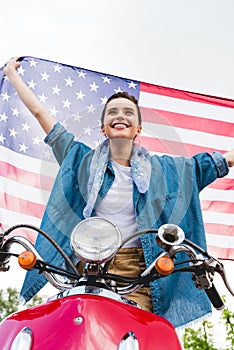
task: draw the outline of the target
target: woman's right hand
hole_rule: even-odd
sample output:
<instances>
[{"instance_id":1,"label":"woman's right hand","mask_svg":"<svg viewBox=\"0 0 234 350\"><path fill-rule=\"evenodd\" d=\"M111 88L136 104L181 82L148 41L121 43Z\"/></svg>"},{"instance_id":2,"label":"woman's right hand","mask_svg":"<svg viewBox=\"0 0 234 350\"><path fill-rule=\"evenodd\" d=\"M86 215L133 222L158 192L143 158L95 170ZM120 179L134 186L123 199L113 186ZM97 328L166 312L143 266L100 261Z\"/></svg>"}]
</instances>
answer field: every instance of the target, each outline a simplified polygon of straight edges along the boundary
<instances>
[{"instance_id":1,"label":"woman's right hand","mask_svg":"<svg viewBox=\"0 0 234 350\"><path fill-rule=\"evenodd\" d=\"M3 69L4 74L8 76L9 73L13 71L16 71L20 66L20 62L18 61L18 57L14 57L12 58L8 61L6 65Z\"/></svg>"},{"instance_id":2,"label":"woman's right hand","mask_svg":"<svg viewBox=\"0 0 234 350\"><path fill-rule=\"evenodd\" d=\"M20 98L26 107L38 121L45 132L48 133L52 129L54 125L57 121L56 120L39 100L32 90L27 86L27 85L22 78L17 72L17 70L20 66L20 62L18 61L18 57L12 57L7 63L3 70L5 75L6 75Z\"/></svg>"}]
</instances>

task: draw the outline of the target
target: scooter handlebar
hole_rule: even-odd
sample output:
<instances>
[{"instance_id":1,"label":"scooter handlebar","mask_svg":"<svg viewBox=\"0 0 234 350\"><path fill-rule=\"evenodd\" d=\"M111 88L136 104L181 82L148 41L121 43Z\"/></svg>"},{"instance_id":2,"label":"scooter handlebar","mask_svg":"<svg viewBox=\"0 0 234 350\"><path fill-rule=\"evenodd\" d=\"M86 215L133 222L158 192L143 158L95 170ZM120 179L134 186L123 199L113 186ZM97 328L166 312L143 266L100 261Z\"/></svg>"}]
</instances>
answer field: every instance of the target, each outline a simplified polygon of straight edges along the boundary
<instances>
[{"instance_id":1,"label":"scooter handlebar","mask_svg":"<svg viewBox=\"0 0 234 350\"><path fill-rule=\"evenodd\" d=\"M224 309L225 306L223 301L216 289L216 288L212 283L212 287L208 289L205 289L205 291L212 304L217 310L221 310Z\"/></svg>"}]
</instances>

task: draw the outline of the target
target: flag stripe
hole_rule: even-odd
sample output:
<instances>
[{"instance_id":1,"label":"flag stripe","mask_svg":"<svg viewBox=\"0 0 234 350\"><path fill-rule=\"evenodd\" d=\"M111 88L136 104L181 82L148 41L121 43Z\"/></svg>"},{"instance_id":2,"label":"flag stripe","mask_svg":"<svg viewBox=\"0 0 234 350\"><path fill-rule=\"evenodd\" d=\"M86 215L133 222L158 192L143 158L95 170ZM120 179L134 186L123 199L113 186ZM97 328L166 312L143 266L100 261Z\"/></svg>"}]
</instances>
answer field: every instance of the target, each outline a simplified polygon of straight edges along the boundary
<instances>
[{"instance_id":1,"label":"flag stripe","mask_svg":"<svg viewBox=\"0 0 234 350\"><path fill-rule=\"evenodd\" d=\"M21 183L17 181L13 181L7 178L7 179L0 177L0 182L3 186L0 187L4 188L4 193L8 194L14 197L17 192L17 197L30 202L35 202L44 205L47 203L49 197L50 191L46 191L41 189L42 188L37 188L22 184Z\"/></svg>"},{"instance_id":2,"label":"flag stripe","mask_svg":"<svg viewBox=\"0 0 234 350\"><path fill-rule=\"evenodd\" d=\"M214 188L206 187L200 194L200 199L204 200L215 201L223 201L231 203L229 204L233 203L234 193L234 189L232 190L227 190L225 191Z\"/></svg>"},{"instance_id":3,"label":"flag stripe","mask_svg":"<svg viewBox=\"0 0 234 350\"><path fill-rule=\"evenodd\" d=\"M37 174L41 176L45 176L54 177L54 176L57 172L59 168L57 163L52 162L42 158L39 158L39 159L22 154L16 152L11 150L11 149L1 146L0 147L1 161L3 161L12 165L18 168L29 172L29 173L31 173L33 168L33 173Z\"/></svg>"},{"instance_id":4,"label":"flag stripe","mask_svg":"<svg viewBox=\"0 0 234 350\"><path fill-rule=\"evenodd\" d=\"M181 128L198 131L204 133L209 133L213 135L220 135L225 136L234 137L234 130L233 123L229 122L225 122L223 121L197 117L190 115L183 114L156 109L152 109L141 107L141 112L144 117L144 122L160 124Z\"/></svg>"},{"instance_id":5,"label":"flag stripe","mask_svg":"<svg viewBox=\"0 0 234 350\"><path fill-rule=\"evenodd\" d=\"M31 215L37 218L41 218L43 214L45 207L44 205L30 201L22 199L18 197L12 196L6 193L0 192L0 204L1 208L8 209L15 212L30 216Z\"/></svg>"},{"instance_id":6,"label":"flag stripe","mask_svg":"<svg viewBox=\"0 0 234 350\"><path fill-rule=\"evenodd\" d=\"M203 213L203 218L205 223L219 224L223 224L233 226L234 220L234 214L232 213L223 213L204 210Z\"/></svg>"},{"instance_id":7,"label":"flag stripe","mask_svg":"<svg viewBox=\"0 0 234 350\"><path fill-rule=\"evenodd\" d=\"M232 108L206 104L199 102L195 102L173 98L166 96L154 95L156 94L141 92L139 101L139 105L146 108L164 110L170 112L208 119L218 120L222 120L224 122L233 123L233 112Z\"/></svg>"},{"instance_id":8,"label":"flag stripe","mask_svg":"<svg viewBox=\"0 0 234 350\"><path fill-rule=\"evenodd\" d=\"M220 238L217 234L209 234L208 232L207 237L207 244L213 246L218 246L224 248L234 248L234 237L232 236L230 236L222 235L222 241Z\"/></svg>"},{"instance_id":9,"label":"flag stripe","mask_svg":"<svg viewBox=\"0 0 234 350\"><path fill-rule=\"evenodd\" d=\"M234 225L232 226L227 225L223 224L221 224L205 223L205 228L206 232L210 233L211 234L216 234L222 236L225 235L230 236L234 234ZM219 238L222 239L221 237Z\"/></svg>"},{"instance_id":10,"label":"flag stripe","mask_svg":"<svg viewBox=\"0 0 234 350\"><path fill-rule=\"evenodd\" d=\"M230 214L234 213L234 203L225 202L216 200L217 201L213 201L203 200L201 202L202 210L205 211L205 210L210 211L224 213L230 213Z\"/></svg>"},{"instance_id":11,"label":"flag stripe","mask_svg":"<svg viewBox=\"0 0 234 350\"><path fill-rule=\"evenodd\" d=\"M1 208L1 216L3 220L2 222L3 224L4 229L8 227L10 227L14 225L19 224L25 223L34 225L38 227L39 227L41 222L41 218L34 216L30 213L30 215L25 214L10 210L9 209Z\"/></svg>"},{"instance_id":12,"label":"flag stripe","mask_svg":"<svg viewBox=\"0 0 234 350\"><path fill-rule=\"evenodd\" d=\"M51 191L54 179L48 176L44 176L40 174L35 174L34 172L23 170L25 169L20 169L11 164L7 162L0 161L0 177L4 177L4 178L13 180L26 185L31 186L34 188L42 189L44 190Z\"/></svg>"},{"instance_id":13,"label":"flag stripe","mask_svg":"<svg viewBox=\"0 0 234 350\"><path fill-rule=\"evenodd\" d=\"M209 243L208 249L209 253L219 259L225 259L224 256L227 259L232 256L232 254L233 248L225 248L218 246L214 246L210 244Z\"/></svg>"},{"instance_id":14,"label":"flag stripe","mask_svg":"<svg viewBox=\"0 0 234 350\"><path fill-rule=\"evenodd\" d=\"M147 133L151 136L157 138L161 138L164 140L168 140L173 141L190 144L194 145L194 140L196 140L196 145L199 146L207 147L211 148L215 144L222 145L222 150L229 150L233 145L233 138L225 136L215 135L208 134L204 132L203 133L196 131L183 128L179 128L172 126L157 124L151 123L147 123L143 122L143 136Z\"/></svg>"},{"instance_id":15,"label":"flag stripe","mask_svg":"<svg viewBox=\"0 0 234 350\"><path fill-rule=\"evenodd\" d=\"M141 82L140 84L140 88L141 92L164 96L184 100L196 102L201 102L205 104L209 104L216 105L223 107L234 108L234 100L206 95L187 91L180 90L173 88L165 87L157 85L149 84L150 83Z\"/></svg>"},{"instance_id":16,"label":"flag stripe","mask_svg":"<svg viewBox=\"0 0 234 350\"><path fill-rule=\"evenodd\" d=\"M189 144L173 141L161 139L157 139L153 137L143 137L145 136L141 137L141 142L148 150L153 152L153 151L157 150L157 153L166 154L172 154L178 156L183 156L190 157L198 153L203 152L213 152L218 150L214 148L205 147ZM224 150L220 150L221 154L226 152Z\"/></svg>"}]
</instances>

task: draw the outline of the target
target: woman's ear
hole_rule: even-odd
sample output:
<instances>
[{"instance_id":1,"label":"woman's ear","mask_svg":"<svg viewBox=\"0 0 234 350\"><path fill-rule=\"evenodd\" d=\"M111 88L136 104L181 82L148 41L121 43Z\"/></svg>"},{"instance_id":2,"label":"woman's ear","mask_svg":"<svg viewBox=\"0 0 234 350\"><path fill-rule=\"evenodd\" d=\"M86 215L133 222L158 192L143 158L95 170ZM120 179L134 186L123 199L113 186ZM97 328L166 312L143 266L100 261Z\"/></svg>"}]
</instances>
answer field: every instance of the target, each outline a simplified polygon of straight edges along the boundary
<instances>
[{"instance_id":1,"label":"woman's ear","mask_svg":"<svg viewBox=\"0 0 234 350\"><path fill-rule=\"evenodd\" d=\"M104 136L106 136L105 128L103 124L101 127L101 131Z\"/></svg>"},{"instance_id":2,"label":"woman's ear","mask_svg":"<svg viewBox=\"0 0 234 350\"><path fill-rule=\"evenodd\" d=\"M139 125L137 128L137 133L140 134L142 130L142 125Z\"/></svg>"}]
</instances>

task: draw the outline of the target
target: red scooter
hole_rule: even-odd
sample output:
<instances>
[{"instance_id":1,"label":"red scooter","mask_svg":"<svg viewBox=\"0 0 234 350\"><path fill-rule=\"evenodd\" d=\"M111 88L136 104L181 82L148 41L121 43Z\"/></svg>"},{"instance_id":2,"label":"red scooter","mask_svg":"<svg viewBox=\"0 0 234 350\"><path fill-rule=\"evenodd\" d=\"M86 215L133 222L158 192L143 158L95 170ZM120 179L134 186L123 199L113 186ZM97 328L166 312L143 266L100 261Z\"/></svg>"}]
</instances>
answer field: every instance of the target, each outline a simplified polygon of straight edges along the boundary
<instances>
[{"instance_id":1,"label":"red scooter","mask_svg":"<svg viewBox=\"0 0 234 350\"><path fill-rule=\"evenodd\" d=\"M134 237L143 234L156 233L156 242L163 249L155 260L138 278L124 277L108 273L108 267L111 260L126 241L122 242L119 229L110 221L99 217L93 217L83 221L76 226L71 235L71 246L78 258L85 263L83 274L79 275L76 267L57 244L49 237L47 233L36 227L29 225L17 225L10 228L0 235L0 271L6 272L9 268L9 261L11 256L17 256L19 265L27 270L34 269L39 269L53 286L60 290L59 294L49 299L46 303L17 312L6 318L0 325L0 350L45 350L49 349L64 350L150 350L155 349L166 350L178 350L183 349L181 345L174 327L165 319L152 313L142 310L137 304L123 296L134 291L153 280L161 278L178 271L192 272L194 282L197 288L204 289L215 307L221 309L224 305L212 282L214 273L217 272L222 276L228 290L234 295L225 277L223 265L205 251L185 238L182 230L176 225L168 224L161 226L158 230L154 229L137 232ZM21 236L15 236L5 239L11 232L20 228L28 228L34 230L43 235L52 243L61 254L70 268L66 270L52 265L44 261L31 243L25 238ZM174 260L179 252L184 252L188 257L189 264L176 266ZM20 254L15 254L11 252L12 243L22 245L27 250Z\"/></svg>"}]
</instances>

